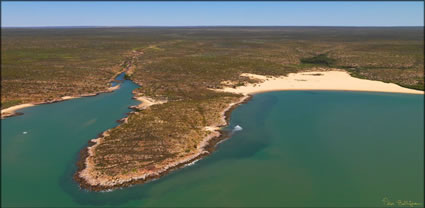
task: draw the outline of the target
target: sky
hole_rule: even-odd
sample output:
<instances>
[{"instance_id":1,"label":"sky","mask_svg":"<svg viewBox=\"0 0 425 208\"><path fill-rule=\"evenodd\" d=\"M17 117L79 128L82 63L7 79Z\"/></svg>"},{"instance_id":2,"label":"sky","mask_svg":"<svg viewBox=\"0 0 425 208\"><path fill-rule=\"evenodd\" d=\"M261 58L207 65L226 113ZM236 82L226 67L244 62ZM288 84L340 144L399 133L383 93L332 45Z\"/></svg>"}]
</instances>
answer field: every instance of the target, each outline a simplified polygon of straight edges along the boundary
<instances>
[{"instance_id":1,"label":"sky","mask_svg":"<svg viewBox=\"0 0 425 208\"><path fill-rule=\"evenodd\" d=\"M95 1L91 2L6 2L2 1L1 16L2 27L33 27L56 26L424 26L424 2L420 1L412 2L300 2L197 2L192 1L172 2L104 2Z\"/></svg>"}]
</instances>

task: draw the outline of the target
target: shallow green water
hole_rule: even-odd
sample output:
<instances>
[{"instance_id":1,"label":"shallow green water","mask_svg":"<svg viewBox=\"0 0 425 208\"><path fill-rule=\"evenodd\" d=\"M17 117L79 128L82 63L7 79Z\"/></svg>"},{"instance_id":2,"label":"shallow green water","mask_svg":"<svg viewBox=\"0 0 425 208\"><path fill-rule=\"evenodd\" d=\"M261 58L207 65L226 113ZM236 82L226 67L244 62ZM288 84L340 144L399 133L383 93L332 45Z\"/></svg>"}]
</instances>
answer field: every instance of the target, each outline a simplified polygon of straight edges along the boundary
<instances>
[{"instance_id":1,"label":"shallow green water","mask_svg":"<svg viewBox=\"0 0 425 208\"><path fill-rule=\"evenodd\" d=\"M136 86L126 82L129 86L110 94L29 108L23 111L25 115L7 119L2 121L2 205L13 206L122 206L245 206L344 206L359 207L384 206L382 201L386 196L390 201L405 200L423 204L423 183L424 101L423 96L385 93L341 92L320 91L310 92L299 91L283 92L274 92L257 95L247 104L240 106L232 113L230 129L239 124L244 129L234 133L231 139L224 141L213 154L191 166L177 171L161 179L149 183L111 192L96 193L80 190L72 180L78 151L100 132L116 125L115 121L121 117L135 101L130 99L130 90Z\"/></svg>"}]
</instances>

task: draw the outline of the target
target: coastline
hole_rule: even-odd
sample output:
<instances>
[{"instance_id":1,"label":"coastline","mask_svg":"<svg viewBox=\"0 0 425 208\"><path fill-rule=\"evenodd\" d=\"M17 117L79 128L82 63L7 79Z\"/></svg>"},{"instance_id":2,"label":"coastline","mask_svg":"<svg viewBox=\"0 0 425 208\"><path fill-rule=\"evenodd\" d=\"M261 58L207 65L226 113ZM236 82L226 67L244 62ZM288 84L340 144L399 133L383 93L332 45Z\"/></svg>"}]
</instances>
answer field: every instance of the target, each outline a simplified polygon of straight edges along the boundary
<instances>
[{"instance_id":1,"label":"coastline","mask_svg":"<svg viewBox=\"0 0 425 208\"><path fill-rule=\"evenodd\" d=\"M117 86L110 87L103 91L98 92L94 93L89 93L83 94L76 96L65 96L48 101L32 103L19 104L19 105L12 106L8 108L1 110L1 119L4 119L10 117L21 115L23 115L24 114L16 111L26 108L44 104L50 104L78 98L95 96L104 93L109 93L114 91L120 88L120 84L115 85Z\"/></svg>"},{"instance_id":2,"label":"coastline","mask_svg":"<svg viewBox=\"0 0 425 208\"><path fill-rule=\"evenodd\" d=\"M315 90L340 91L380 92L415 94L424 94L424 91L410 89L391 83L387 83L380 81L376 81L356 78L351 76L349 73L343 70L333 69L326 71L310 71L294 73L291 73L286 76L276 77L269 78L269 77L260 75L245 73L240 75L259 81L259 83L251 84L234 88L228 87L221 89L213 89L217 91L244 94L255 94L274 91Z\"/></svg>"},{"instance_id":3,"label":"coastline","mask_svg":"<svg viewBox=\"0 0 425 208\"><path fill-rule=\"evenodd\" d=\"M117 80L117 78L120 74L128 72L133 66L132 61L139 55L143 55L143 52L139 52L134 50L132 52L130 64L122 70L117 72L110 78L108 82L110 83L112 82L116 82L117 84L108 88L105 90L94 93L88 93L75 96L62 96L64 97L54 99L50 101L46 101L31 103L26 103L17 105L1 110L1 114L0 119L4 119L10 117L21 115L23 115L23 113L15 112L18 110L25 108L43 104L49 104L68 100L77 98L94 96L98 95L102 93L107 93L112 92L120 88L120 83L124 80ZM120 65L120 66L124 65L127 61L123 61Z\"/></svg>"},{"instance_id":4,"label":"coastline","mask_svg":"<svg viewBox=\"0 0 425 208\"><path fill-rule=\"evenodd\" d=\"M79 159L76 164L78 169L74 176L74 180L79 183L80 187L93 191L103 191L126 187L136 184L142 184L159 178L175 170L192 164L208 155L214 151L217 144L222 141L230 137L230 133L221 129L221 128L228 125L231 112L238 106L249 101L253 97L250 95L244 95L236 102L230 103L221 113L221 121L217 124L213 126L205 127L210 133L206 136L203 139L197 146L197 151L178 160L174 161L170 164L168 164L159 170L134 177L124 180L119 180L117 179L107 184L93 184L93 178L88 169L92 165L88 158L93 154L93 148L94 148L101 143L103 138L108 135L108 130L100 134L98 138L90 140L87 147L81 150ZM126 122L128 117L128 116L120 120ZM140 105L144 110L147 106ZM139 98L134 99L145 99L146 97ZM133 111L129 115L132 113L138 113Z\"/></svg>"},{"instance_id":5,"label":"coastline","mask_svg":"<svg viewBox=\"0 0 425 208\"><path fill-rule=\"evenodd\" d=\"M273 91L300 90L322 90L384 92L398 93L421 94L425 93L422 91L409 89L390 83L386 83L379 81L366 80L353 77L345 71L333 69L329 71L313 71L294 73L289 74L283 77L269 77L253 74L241 74L241 76L246 76L258 80L260 83L251 84L244 86L232 88L226 88L216 91L235 93L243 96L238 102L231 103L221 112L222 120L219 124L204 127L209 133L198 145L195 152L173 161L166 163L155 170L145 170L141 174L124 178L115 177L111 180L104 179L97 179L96 175L92 174L89 169L94 167L94 163L88 158L95 153L92 150L101 143L103 138L108 135L106 131L99 138L92 140L86 150L87 154L81 154L82 158L79 164L78 170L74 177L80 184L84 188L95 191L109 190L147 182L165 175L174 170L193 163L211 153L218 142L222 141L229 136L228 132L221 131L221 127L228 125L228 120L233 109L245 102L255 94ZM160 101L156 101L147 97L134 97L142 102L139 106L131 108L142 110L152 105L165 103ZM123 121L128 121L126 117Z\"/></svg>"},{"instance_id":6,"label":"coastline","mask_svg":"<svg viewBox=\"0 0 425 208\"><path fill-rule=\"evenodd\" d=\"M230 103L221 113L221 121L217 124L204 127L209 133L199 142L195 151L178 159L173 161L169 161L155 170L147 170L145 173L124 179L117 177L112 180L107 180L99 183L96 175L91 174L90 170L94 165L90 158L94 154L94 150L108 134L111 129L104 131L96 138L89 141L87 146L80 151L80 156L76 163L78 169L73 177L79 184L83 188L94 191L102 191L125 187L132 185L145 183L161 177L175 170L192 164L213 152L217 144L230 137L229 133L221 129L223 126L227 126L229 122L231 112L238 106L249 101L254 94L275 91L300 90L330 90L384 92L406 93L417 94L424 94L424 91L413 90L401 87L397 85L378 81L365 80L352 77L345 71L335 70L333 71L315 71L292 73L284 77L269 77L252 74L243 74L240 76L246 76L261 81L258 83L232 88L227 87L216 91L236 93L242 96L238 101ZM58 102L81 97L93 96L107 92L111 92L119 88L119 84L104 91L90 94L84 94L76 97L66 96L60 98L49 102L30 104L23 104L16 106L12 106L10 111L16 115L21 115L16 110L36 105ZM168 101L162 101L143 96L139 97L133 96L133 98L142 102L138 105L128 107L134 110L142 110L156 104L162 104ZM136 111L132 111L125 117L119 120L118 123L126 123L130 115L140 113ZM361 82L362 85L354 86ZM2 109L2 119L4 113Z\"/></svg>"},{"instance_id":7,"label":"coastline","mask_svg":"<svg viewBox=\"0 0 425 208\"><path fill-rule=\"evenodd\" d=\"M156 100L146 96L142 96L138 97L133 97L133 99L135 99L141 102L139 105L135 106L130 106L131 110L132 109L142 110L147 108L153 105L162 104L168 102L165 100Z\"/></svg>"}]
</instances>

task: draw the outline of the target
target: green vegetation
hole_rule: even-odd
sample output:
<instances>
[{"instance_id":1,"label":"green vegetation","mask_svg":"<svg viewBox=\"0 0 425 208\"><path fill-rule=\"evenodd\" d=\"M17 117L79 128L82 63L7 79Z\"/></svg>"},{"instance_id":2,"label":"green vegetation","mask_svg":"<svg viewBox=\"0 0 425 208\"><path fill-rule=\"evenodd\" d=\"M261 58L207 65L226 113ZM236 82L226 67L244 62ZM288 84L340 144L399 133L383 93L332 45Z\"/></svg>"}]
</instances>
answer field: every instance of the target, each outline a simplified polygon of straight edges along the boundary
<instances>
[{"instance_id":1,"label":"green vegetation","mask_svg":"<svg viewBox=\"0 0 425 208\"><path fill-rule=\"evenodd\" d=\"M50 101L65 96L77 96L83 94L103 91L109 87L109 82L116 73L124 69L119 65L129 56L129 48L136 44L141 45L148 40L141 37L135 37L131 39L127 36L121 36L120 32L112 36L103 34L108 30L86 29L16 29L2 28L1 65L2 84L1 93L2 109L8 107L7 103L18 100L20 101L15 104ZM112 29L110 32L115 33Z\"/></svg>"},{"instance_id":2,"label":"green vegetation","mask_svg":"<svg viewBox=\"0 0 425 208\"><path fill-rule=\"evenodd\" d=\"M166 104L156 105L131 115L126 123L112 130L110 135L96 149L96 168L100 177L126 176L145 169L159 168L173 160L194 152L195 148L208 133L203 127L214 125L219 122L221 112L230 103L238 99L239 95L215 92L209 89L227 86L233 87L255 82L246 77L240 77L240 73L252 73L264 75L285 75L289 73L320 67L325 70L330 67L347 69L354 77L390 82L416 89L424 89L424 35L423 27L383 28L286 27L189 27L185 28L96 28L74 29L2 29L2 108L19 103L38 102L63 96L102 91L108 87L108 83L118 71L127 70L126 79L130 78L142 87L135 90L136 96L146 96L159 100L168 100Z\"/></svg>"},{"instance_id":3,"label":"green vegetation","mask_svg":"<svg viewBox=\"0 0 425 208\"><path fill-rule=\"evenodd\" d=\"M333 66L331 65L335 64L336 60L328 57L327 54L319 54L319 55L312 57L306 58L302 58L300 61L305 64L314 64L318 65Z\"/></svg>"},{"instance_id":4,"label":"green vegetation","mask_svg":"<svg viewBox=\"0 0 425 208\"><path fill-rule=\"evenodd\" d=\"M239 79L237 74L244 72L272 75L281 75L318 66L327 67L345 68L355 76L368 79L385 81L416 89L423 89L424 84L423 73L424 62L423 47L423 27L387 28L344 28L322 27L214 27L208 28L188 27L186 28L75 28L19 29L3 28L2 33L2 109L8 102L20 99L20 103L39 102L64 96L71 96L102 91L108 87L108 83L116 73L131 66L150 70L140 72L147 75L156 67L162 67L162 73L174 73L176 67L180 67L178 74L190 67L188 77L199 77L217 88L220 82L226 79L247 82ZM163 90L158 82L152 89L146 89L147 95ZM172 69L166 69L173 64Z\"/></svg>"},{"instance_id":5,"label":"green vegetation","mask_svg":"<svg viewBox=\"0 0 425 208\"><path fill-rule=\"evenodd\" d=\"M9 107L17 105L22 104L22 101L20 100L9 100L11 101L7 101L3 103L2 104L2 109L5 108L9 108Z\"/></svg>"},{"instance_id":6,"label":"green vegetation","mask_svg":"<svg viewBox=\"0 0 425 208\"><path fill-rule=\"evenodd\" d=\"M413 89L424 90L424 78L423 69L421 70L410 68L402 69L380 68L364 68L360 67L358 68L351 68L346 70L353 76L364 79L371 79L378 80L389 83L395 83L401 86Z\"/></svg>"},{"instance_id":7,"label":"green vegetation","mask_svg":"<svg viewBox=\"0 0 425 208\"><path fill-rule=\"evenodd\" d=\"M124 79L129 80L130 80L131 77L132 76L126 73L124 76Z\"/></svg>"}]
</instances>

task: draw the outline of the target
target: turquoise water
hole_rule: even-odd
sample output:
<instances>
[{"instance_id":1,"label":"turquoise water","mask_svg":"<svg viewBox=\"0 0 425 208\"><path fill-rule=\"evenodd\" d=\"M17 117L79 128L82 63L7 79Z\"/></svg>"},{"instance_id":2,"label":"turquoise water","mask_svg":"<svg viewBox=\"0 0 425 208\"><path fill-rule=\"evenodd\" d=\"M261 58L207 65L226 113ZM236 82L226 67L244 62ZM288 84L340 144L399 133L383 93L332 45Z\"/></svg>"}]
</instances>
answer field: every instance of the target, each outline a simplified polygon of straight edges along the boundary
<instances>
[{"instance_id":1,"label":"turquoise water","mask_svg":"<svg viewBox=\"0 0 425 208\"><path fill-rule=\"evenodd\" d=\"M129 111L127 107L136 103L129 92L137 86L127 81L121 89L113 93L25 109L23 115L2 120L2 206L64 206L68 207L93 206L135 206L139 207L168 206L224 206L228 207L265 206L309 206L338 207L343 206L360 207L383 206L384 197L390 201L405 200L423 204L424 184L423 178L424 114L424 99L422 95L412 95L385 93L310 91L271 92L257 95L247 104L242 105L233 112L228 130L239 124L244 129L237 132L229 139L220 144L216 152L192 166L181 169L153 182L110 192L97 193L80 190L71 177L76 168L74 164L80 149L84 147L89 139L94 138L101 132L116 125L115 121Z\"/></svg>"}]
</instances>

